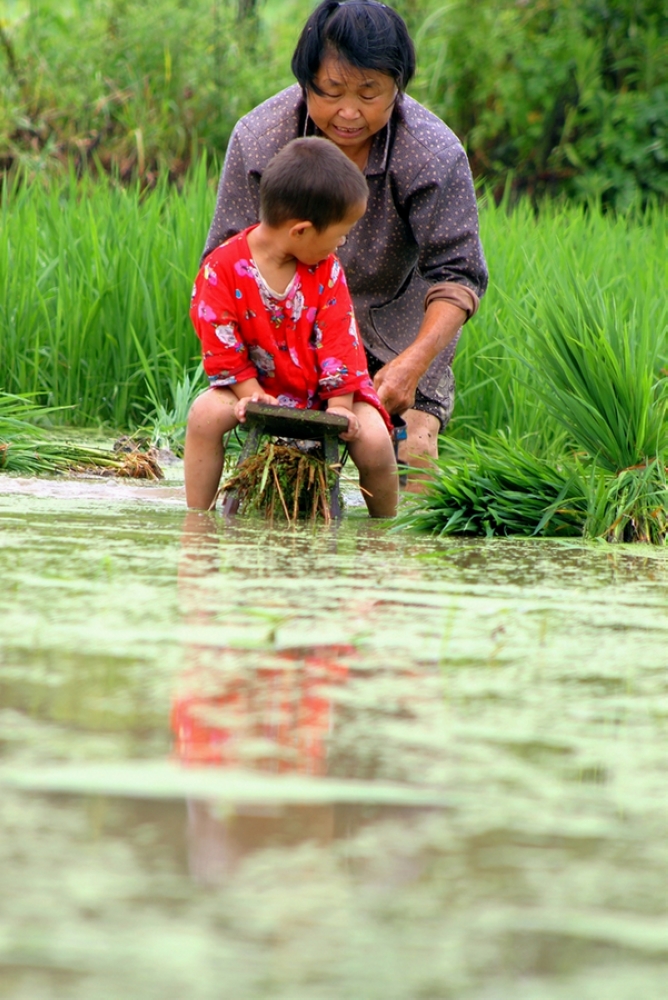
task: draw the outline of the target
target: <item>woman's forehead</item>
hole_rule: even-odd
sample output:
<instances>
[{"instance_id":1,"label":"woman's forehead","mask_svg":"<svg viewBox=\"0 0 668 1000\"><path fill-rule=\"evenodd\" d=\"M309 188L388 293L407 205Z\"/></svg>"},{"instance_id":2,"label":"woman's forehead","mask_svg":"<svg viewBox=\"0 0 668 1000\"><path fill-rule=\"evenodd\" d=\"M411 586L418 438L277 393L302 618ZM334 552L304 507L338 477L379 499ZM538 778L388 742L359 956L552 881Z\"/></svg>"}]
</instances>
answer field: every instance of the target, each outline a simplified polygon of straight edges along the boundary
<instances>
[{"instance_id":1,"label":"woman's forehead","mask_svg":"<svg viewBox=\"0 0 668 1000\"><path fill-rule=\"evenodd\" d=\"M391 75L377 70L355 67L338 54L329 52L323 55L316 78L319 83L326 82L343 84L357 88L364 86L389 87L394 87L395 83Z\"/></svg>"}]
</instances>

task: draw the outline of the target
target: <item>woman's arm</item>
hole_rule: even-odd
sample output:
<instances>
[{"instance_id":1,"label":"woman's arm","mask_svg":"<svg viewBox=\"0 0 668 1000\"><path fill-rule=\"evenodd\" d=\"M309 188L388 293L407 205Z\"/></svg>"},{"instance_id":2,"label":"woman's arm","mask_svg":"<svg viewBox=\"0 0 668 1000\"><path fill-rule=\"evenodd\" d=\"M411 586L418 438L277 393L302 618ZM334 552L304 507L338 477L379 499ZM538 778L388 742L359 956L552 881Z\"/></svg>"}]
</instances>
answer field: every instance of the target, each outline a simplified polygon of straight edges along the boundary
<instances>
[{"instance_id":1,"label":"woman's arm","mask_svg":"<svg viewBox=\"0 0 668 1000\"><path fill-rule=\"evenodd\" d=\"M488 283L487 267L479 237L477 204L469 164L462 147L457 144L448 146L430 159L407 185L404 207L418 250L417 271L431 285L425 301L425 312L415 340L376 374L374 385L382 402L391 413L400 413L412 406L418 383L434 360L451 344L463 325L475 312Z\"/></svg>"},{"instance_id":2,"label":"woman's arm","mask_svg":"<svg viewBox=\"0 0 668 1000\"><path fill-rule=\"evenodd\" d=\"M401 413L413 406L418 383L436 357L451 343L468 317L465 311L449 302L436 300L429 305L425 313L423 322L414 342L378 372L374 379L374 387L382 403L389 413Z\"/></svg>"}]
</instances>

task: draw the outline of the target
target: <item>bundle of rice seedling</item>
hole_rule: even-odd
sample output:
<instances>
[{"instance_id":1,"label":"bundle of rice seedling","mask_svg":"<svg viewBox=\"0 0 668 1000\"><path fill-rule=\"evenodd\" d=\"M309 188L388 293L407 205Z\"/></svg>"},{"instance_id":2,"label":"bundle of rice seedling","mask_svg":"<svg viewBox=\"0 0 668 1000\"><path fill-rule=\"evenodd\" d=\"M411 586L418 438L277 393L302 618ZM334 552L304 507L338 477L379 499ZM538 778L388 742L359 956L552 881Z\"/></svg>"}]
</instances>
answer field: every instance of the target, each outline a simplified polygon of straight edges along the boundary
<instances>
[{"instance_id":1,"label":"bundle of rice seedling","mask_svg":"<svg viewBox=\"0 0 668 1000\"><path fill-rule=\"evenodd\" d=\"M668 339L668 310L663 303L613 295L611 288L602 288L594 277L583 278L571 263L544 272L542 279L521 305L510 305L525 336L521 348L518 339L508 350L529 374L522 378L523 391L534 395L534 415L524 420L523 443L531 442L533 452L519 442L519 417L513 422L512 437L479 434L477 442L445 438L427 491L402 514L399 524L438 534L515 535L577 535L614 541L666 544L668 519L666 468L668 460L668 379L662 366ZM537 420L562 429L540 437Z\"/></svg>"},{"instance_id":2,"label":"bundle of rice seedling","mask_svg":"<svg viewBox=\"0 0 668 1000\"><path fill-rule=\"evenodd\" d=\"M667 469L661 462L656 460L637 468L626 469L614 477L606 477L606 488L599 492L598 502L591 504L590 515L587 522L585 534L591 537L601 537L611 542L643 542L658 545L666 544L668 540L668 492Z\"/></svg>"},{"instance_id":3,"label":"bundle of rice seedling","mask_svg":"<svg viewBox=\"0 0 668 1000\"><path fill-rule=\"evenodd\" d=\"M292 523L300 517L306 517L312 520L321 518L327 523L331 521L330 504L330 493L332 481L339 471L328 467L320 449L307 451L270 440L256 453L247 458L224 483L221 493L234 495L238 501L240 512L245 514L258 513L272 521L276 518Z\"/></svg>"},{"instance_id":4,"label":"bundle of rice seedling","mask_svg":"<svg viewBox=\"0 0 668 1000\"><path fill-rule=\"evenodd\" d=\"M406 527L439 535L458 534L492 536L552 536L569 537L582 535L588 516L587 477L575 461L557 464L535 456L519 443L509 441L500 434L484 439L483 445L451 438L443 439L440 454L425 492L411 499L397 520L397 528Z\"/></svg>"},{"instance_id":5,"label":"bundle of rice seedling","mask_svg":"<svg viewBox=\"0 0 668 1000\"><path fill-rule=\"evenodd\" d=\"M0 471L30 475L38 475L73 472L161 479L163 474L158 464L155 449L144 452L135 447L123 453L85 445L49 436L39 424L49 417L51 409L34 405L30 400L0 392Z\"/></svg>"}]
</instances>

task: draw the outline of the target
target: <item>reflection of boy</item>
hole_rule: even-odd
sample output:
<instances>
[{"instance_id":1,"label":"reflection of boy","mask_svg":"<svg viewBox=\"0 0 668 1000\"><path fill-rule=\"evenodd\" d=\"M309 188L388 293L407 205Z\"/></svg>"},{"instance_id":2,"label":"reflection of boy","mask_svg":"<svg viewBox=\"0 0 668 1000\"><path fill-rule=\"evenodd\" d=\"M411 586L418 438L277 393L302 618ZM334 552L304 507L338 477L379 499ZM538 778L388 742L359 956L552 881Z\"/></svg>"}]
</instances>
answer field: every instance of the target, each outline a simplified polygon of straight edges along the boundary
<instances>
[{"instance_id":1,"label":"reflection of boy","mask_svg":"<svg viewBox=\"0 0 668 1000\"><path fill-rule=\"evenodd\" d=\"M261 667L246 664L241 650L230 650L231 671L219 669L227 662L223 657L211 671L204 663L196 664L182 680L173 701L171 718L175 752L183 763L250 767L264 772L324 775L327 769L327 742L332 730L333 709L331 688L347 682L348 668L343 658L355 653L355 647L340 645L315 645L285 649L276 654L274 664Z\"/></svg>"},{"instance_id":2,"label":"reflection of boy","mask_svg":"<svg viewBox=\"0 0 668 1000\"><path fill-rule=\"evenodd\" d=\"M348 418L348 429L342 436L357 467L369 514L380 517L395 515L397 499L397 474L388 416L379 401L369 377L344 274L334 253L366 209L368 190L362 173L335 145L321 138L296 139L281 150L264 171L260 188L260 223L229 239L209 255L196 280L190 314L200 339L210 388L196 400L189 414L185 458L186 496L189 507L207 510L214 501L223 466L222 436L243 420L249 400L306 408L325 409Z\"/></svg>"}]
</instances>

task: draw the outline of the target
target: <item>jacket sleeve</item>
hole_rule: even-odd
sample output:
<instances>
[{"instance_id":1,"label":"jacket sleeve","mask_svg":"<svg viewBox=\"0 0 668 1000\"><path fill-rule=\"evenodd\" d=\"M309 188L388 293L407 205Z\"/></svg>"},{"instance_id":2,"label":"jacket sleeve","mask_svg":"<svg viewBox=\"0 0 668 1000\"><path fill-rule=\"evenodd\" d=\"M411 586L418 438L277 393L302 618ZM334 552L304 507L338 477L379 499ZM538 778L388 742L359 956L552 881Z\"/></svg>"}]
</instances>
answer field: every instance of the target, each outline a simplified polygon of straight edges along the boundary
<instances>
[{"instance_id":1,"label":"jacket sleeve","mask_svg":"<svg viewBox=\"0 0 668 1000\"><path fill-rule=\"evenodd\" d=\"M202 256L202 261L218 246L231 236L258 222L259 216L259 192L260 174L250 168L249 163L257 160L257 139L242 119L235 127L228 146L218 188L217 200L213 218Z\"/></svg>"},{"instance_id":2,"label":"jacket sleeve","mask_svg":"<svg viewBox=\"0 0 668 1000\"><path fill-rule=\"evenodd\" d=\"M242 337L234 304L234 293L227 285L223 274L217 273L214 259L202 266L196 280L190 307L191 320L202 345L203 366L211 387L222 388L257 376L257 369L250 360L248 351Z\"/></svg>"},{"instance_id":3,"label":"jacket sleeve","mask_svg":"<svg viewBox=\"0 0 668 1000\"><path fill-rule=\"evenodd\" d=\"M487 267L479 236L478 210L470 168L463 148L458 145L449 147L435 154L412 181L406 207L410 225L419 250L417 266L419 274L432 286L442 286L446 294L439 296L447 299L447 286L453 286L466 289L471 293L469 315L476 311L478 299L485 293L488 282Z\"/></svg>"}]
</instances>

